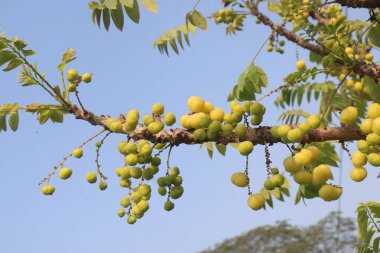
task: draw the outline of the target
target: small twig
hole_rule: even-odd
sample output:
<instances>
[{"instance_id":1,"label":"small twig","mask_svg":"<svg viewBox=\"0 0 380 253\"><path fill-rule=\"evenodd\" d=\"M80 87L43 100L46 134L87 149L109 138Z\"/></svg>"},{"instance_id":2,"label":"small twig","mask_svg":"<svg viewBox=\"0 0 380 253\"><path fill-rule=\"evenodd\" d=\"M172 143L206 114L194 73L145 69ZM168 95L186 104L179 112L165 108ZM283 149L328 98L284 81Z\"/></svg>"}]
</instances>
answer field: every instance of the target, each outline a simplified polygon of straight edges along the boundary
<instances>
[{"instance_id":1,"label":"small twig","mask_svg":"<svg viewBox=\"0 0 380 253\"><path fill-rule=\"evenodd\" d=\"M83 105L81 101L79 95L79 93L76 89L75 91L75 95L77 99L79 104L81 105L79 106L83 109L82 110L86 112L86 110Z\"/></svg>"},{"instance_id":2,"label":"small twig","mask_svg":"<svg viewBox=\"0 0 380 253\"><path fill-rule=\"evenodd\" d=\"M344 141L342 141L341 144L342 149L346 152L350 159L351 159L351 155L349 150L346 145Z\"/></svg>"},{"instance_id":3,"label":"small twig","mask_svg":"<svg viewBox=\"0 0 380 253\"><path fill-rule=\"evenodd\" d=\"M289 143L284 143L291 153L293 157L294 155L294 153L292 149L288 144Z\"/></svg>"},{"instance_id":4,"label":"small twig","mask_svg":"<svg viewBox=\"0 0 380 253\"><path fill-rule=\"evenodd\" d=\"M97 168L97 172L99 175L101 179L106 180L107 180L107 177L102 173L100 169L101 165L99 163L100 149L102 146L105 140L111 133L112 132L108 132L100 141L100 145L96 148L96 157L95 161Z\"/></svg>"},{"instance_id":5,"label":"small twig","mask_svg":"<svg viewBox=\"0 0 380 253\"><path fill-rule=\"evenodd\" d=\"M167 161L167 170L166 175L169 175L170 165L170 157L172 149L174 146L175 145L170 144L170 147L168 152Z\"/></svg>"},{"instance_id":6,"label":"small twig","mask_svg":"<svg viewBox=\"0 0 380 253\"><path fill-rule=\"evenodd\" d=\"M245 169L244 173L247 175L249 181L247 186L248 190L248 195L252 195L250 184L249 173L249 169L248 171L249 165L249 157L247 154L246 158Z\"/></svg>"},{"instance_id":7,"label":"small twig","mask_svg":"<svg viewBox=\"0 0 380 253\"><path fill-rule=\"evenodd\" d=\"M46 177L37 184L40 185L45 182L49 183L50 179L51 176L55 174L57 169L63 166L64 162L70 157L72 156L72 155L71 151L70 154L66 155L59 164L58 164L53 168L52 172L49 173L47 177ZM76 148L81 148L94 139L100 135L107 130L105 129L102 130L93 136L88 139Z\"/></svg>"},{"instance_id":8,"label":"small twig","mask_svg":"<svg viewBox=\"0 0 380 253\"><path fill-rule=\"evenodd\" d=\"M265 143L265 155L266 161L267 175L267 179L269 179L272 173L271 172L271 163L272 163L270 159L270 155L269 148L267 143Z\"/></svg>"}]
</instances>

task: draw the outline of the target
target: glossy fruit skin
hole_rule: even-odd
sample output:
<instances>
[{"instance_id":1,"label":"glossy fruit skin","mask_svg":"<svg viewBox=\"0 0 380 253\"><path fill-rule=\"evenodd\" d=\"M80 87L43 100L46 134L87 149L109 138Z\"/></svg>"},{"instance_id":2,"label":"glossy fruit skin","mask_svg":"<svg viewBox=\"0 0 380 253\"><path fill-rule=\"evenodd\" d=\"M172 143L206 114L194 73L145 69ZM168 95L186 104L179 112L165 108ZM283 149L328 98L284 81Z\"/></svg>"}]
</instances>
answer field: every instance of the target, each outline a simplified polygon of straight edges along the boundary
<instances>
[{"instance_id":1,"label":"glossy fruit skin","mask_svg":"<svg viewBox=\"0 0 380 253\"><path fill-rule=\"evenodd\" d=\"M70 92L75 92L76 90L76 85L72 83L69 83L67 86L67 91Z\"/></svg>"},{"instance_id":2,"label":"glossy fruit skin","mask_svg":"<svg viewBox=\"0 0 380 253\"><path fill-rule=\"evenodd\" d=\"M337 191L337 190L334 186L327 184L321 187L319 191L319 197L323 199L323 200L328 202L336 200L340 197L341 193L342 192Z\"/></svg>"},{"instance_id":3,"label":"glossy fruit skin","mask_svg":"<svg viewBox=\"0 0 380 253\"><path fill-rule=\"evenodd\" d=\"M58 174L61 179L65 180L71 177L72 173L72 170L68 168L61 168L59 172L59 174Z\"/></svg>"},{"instance_id":4,"label":"glossy fruit skin","mask_svg":"<svg viewBox=\"0 0 380 253\"><path fill-rule=\"evenodd\" d=\"M88 172L86 175L86 180L90 183L92 184L96 182L97 180L97 174L94 172Z\"/></svg>"},{"instance_id":5,"label":"glossy fruit skin","mask_svg":"<svg viewBox=\"0 0 380 253\"><path fill-rule=\"evenodd\" d=\"M372 146L375 145L380 144L380 135L379 135L375 133L371 133L367 135L366 138L367 143Z\"/></svg>"},{"instance_id":6,"label":"glossy fruit skin","mask_svg":"<svg viewBox=\"0 0 380 253\"><path fill-rule=\"evenodd\" d=\"M171 112L167 113L164 117L164 121L165 125L170 126L172 126L176 121L176 115L175 117L174 113Z\"/></svg>"},{"instance_id":7,"label":"glossy fruit skin","mask_svg":"<svg viewBox=\"0 0 380 253\"><path fill-rule=\"evenodd\" d=\"M368 106L367 113L368 113L368 117L374 119L378 117L380 117L380 104L376 103L372 103L372 104Z\"/></svg>"},{"instance_id":8,"label":"glossy fruit skin","mask_svg":"<svg viewBox=\"0 0 380 253\"><path fill-rule=\"evenodd\" d=\"M164 208L166 211L170 211L174 209L174 203L172 201L168 200L164 203Z\"/></svg>"},{"instance_id":9,"label":"glossy fruit skin","mask_svg":"<svg viewBox=\"0 0 380 253\"><path fill-rule=\"evenodd\" d=\"M293 174L293 178L295 182L301 185L312 184L313 178L312 173L308 172L310 171L301 170Z\"/></svg>"},{"instance_id":10,"label":"glossy fruit skin","mask_svg":"<svg viewBox=\"0 0 380 253\"><path fill-rule=\"evenodd\" d=\"M380 135L380 117L378 117L374 119L372 123L372 132L376 133L376 134Z\"/></svg>"},{"instance_id":11,"label":"glossy fruit skin","mask_svg":"<svg viewBox=\"0 0 380 253\"><path fill-rule=\"evenodd\" d=\"M205 102L201 97L197 96L192 96L188 99L187 104L187 105L190 111L193 112L197 113L198 112L202 112L204 107Z\"/></svg>"},{"instance_id":12,"label":"glossy fruit skin","mask_svg":"<svg viewBox=\"0 0 380 253\"><path fill-rule=\"evenodd\" d=\"M244 187L248 186L249 182L249 178L248 177L245 173L241 172L237 172L233 174L232 174L231 178L231 182L236 186L240 187Z\"/></svg>"},{"instance_id":13,"label":"glossy fruit skin","mask_svg":"<svg viewBox=\"0 0 380 253\"><path fill-rule=\"evenodd\" d=\"M367 158L366 154L364 154L359 151L355 151L352 156L351 160L354 166L358 168L362 167L363 166L367 163Z\"/></svg>"},{"instance_id":14,"label":"glossy fruit skin","mask_svg":"<svg viewBox=\"0 0 380 253\"><path fill-rule=\"evenodd\" d=\"M248 206L253 210L257 211L263 208L265 204L265 198L260 194L254 194L250 195L247 201Z\"/></svg>"},{"instance_id":15,"label":"glossy fruit skin","mask_svg":"<svg viewBox=\"0 0 380 253\"><path fill-rule=\"evenodd\" d=\"M52 195L55 191L55 187L51 185L45 185L41 188L41 192L45 195Z\"/></svg>"},{"instance_id":16,"label":"glossy fruit skin","mask_svg":"<svg viewBox=\"0 0 380 253\"><path fill-rule=\"evenodd\" d=\"M341 123L346 124L344 125L349 125L354 124L358 117L358 111L356 107L350 106L349 106L342 111L340 115L340 119Z\"/></svg>"},{"instance_id":17,"label":"glossy fruit skin","mask_svg":"<svg viewBox=\"0 0 380 253\"><path fill-rule=\"evenodd\" d=\"M212 121L223 121L224 116L224 112L222 108L216 107L218 108L214 108L210 113L210 117Z\"/></svg>"},{"instance_id":18,"label":"glossy fruit skin","mask_svg":"<svg viewBox=\"0 0 380 253\"><path fill-rule=\"evenodd\" d=\"M253 150L253 143L249 141L243 141L245 142L241 142L238 147L238 151L239 151L241 155L245 155L246 156L250 154Z\"/></svg>"},{"instance_id":19,"label":"glossy fruit skin","mask_svg":"<svg viewBox=\"0 0 380 253\"><path fill-rule=\"evenodd\" d=\"M367 176L367 170L365 168L361 167L359 168L353 168L350 172L350 177L353 181L358 182L360 182L364 180Z\"/></svg>"},{"instance_id":20,"label":"glossy fruit skin","mask_svg":"<svg viewBox=\"0 0 380 253\"><path fill-rule=\"evenodd\" d=\"M380 154L374 153L372 153L368 155L368 161L372 166L379 167L380 165Z\"/></svg>"},{"instance_id":21,"label":"glossy fruit skin","mask_svg":"<svg viewBox=\"0 0 380 253\"><path fill-rule=\"evenodd\" d=\"M298 71L302 71L306 70L306 62L303 60L298 60L296 63L296 68Z\"/></svg>"},{"instance_id":22,"label":"glossy fruit skin","mask_svg":"<svg viewBox=\"0 0 380 253\"><path fill-rule=\"evenodd\" d=\"M314 129L319 127L321 123L321 120L319 115L312 115L308 117L307 122L312 130L313 129Z\"/></svg>"},{"instance_id":23,"label":"glossy fruit skin","mask_svg":"<svg viewBox=\"0 0 380 253\"><path fill-rule=\"evenodd\" d=\"M131 203L130 199L127 197L123 197L120 201L120 205L125 208L129 207Z\"/></svg>"},{"instance_id":24,"label":"glossy fruit skin","mask_svg":"<svg viewBox=\"0 0 380 253\"><path fill-rule=\"evenodd\" d=\"M291 130L291 127L287 125L281 125L283 126L279 126L277 130L278 135L281 137L287 137L288 132Z\"/></svg>"},{"instance_id":25,"label":"glossy fruit skin","mask_svg":"<svg viewBox=\"0 0 380 253\"><path fill-rule=\"evenodd\" d=\"M83 79L81 80L85 83L90 83L92 80L92 74L90 73L84 73L81 78Z\"/></svg>"},{"instance_id":26,"label":"glossy fruit skin","mask_svg":"<svg viewBox=\"0 0 380 253\"><path fill-rule=\"evenodd\" d=\"M279 187L283 185L285 181L285 177L281 174L277 174L272 177L272 181L276 187Z\"/></svg>"},{"instance_id":27,"label":"glossy fruit skin","mask_svg":"<svg viewBox=\"0 0 380 253\"><path fill-rule=\"evenodd\" d=\"M327 166L323 164L321 164L313 169L312 176L312 184L315 185L321 185L325 184L326 181L330 179L333 179L333 176L330 168Z\"/></svg>"},{"instance_id":28,"label":"glossy fruit skin","mask_svg":"<svg viewBox=\"0 0 380 253\"><path fill-rule=\"evenodd\" d=\"M99 184L99 188L102 192L103 191L107 189L107 183L105 181L101 181Z\"/></svg>"},{"instance_id":29,"label":"glossy fruit skin","mask_svg":"<svg viewBox=\"0 0 380 253\"><path fill-rule=\"evenodd\" d=\"M71 69L67 71L67 79L69 82L73 82L77 80L79 77L78 71L75 69Z\"/></svg>"},{"instance_id":30,"label":"glossy fruit skin","mask_svg":"<svg viewBox=\"0 0 380 253\"><path fill-rule=\"evenodd\" d=\"M271 179L267 179L264 183L264 188L267 190L271 190L275 189L276 186Z\"/></svg>"},{"instance_id":31,"label":"glossy fruit skin","mask_svg":"<svg viewBox=\"0 0 380 253\"><path fill-rule=\"evenodd\" d=\"M283 162L284 167L287 172L291 173L295 173L301 170L302 170L303 166L304 165L296 163L294 157L290 156L291 157L287 157Z\"/></svg>"},{"instance_id":32,"label":"glossy fruit skin","mask_svg":"<svg viewBox=\"0 0 380 253\"><path fill-rule=\"evenodd\" d=\"M81 158L83 155L83 150L80 148L76 148L78 149L74 149L72 153L72 155L76 158Z\"/></svg>"},{"instance_id":33,"label":"glossy fruit skin","mask_svg":"<svg viewBox=\"0 0 380 253\"><path fill-rule=\"evenodd\" d=\"M160 103L155 103L157 104L152 105L152 113L160 116L161 115L164 113L164 105Z\"/></svg>"},{"instance_id":34,"label":"glossy fruit skin","mask_svg":"<svg viewBox=\"0 0 380 253\"><path fill-rule=\"evenodd\" d=\"M127 221L128 224L134 224L136 221L136 217L135 217L131 215L132 216L128 216Z\"/></svg>"},{"instance_id":35,"label":"glossy fruit skin","mask_svg":"<svg viewBox=\"0 0 380 253\"><path fill-rule=\"evenodd\" d=\"M368 134L372 133L372 127L373 119L369 118L367 119L365 119L361 122L360 127L360 128L363 133Z\"/></svg>"},{"instance_id":36,"label":"glossy fruit skin","mask_svg":"<svg viewBox=\"0 0 380 253\"><path fill-rule=\"evenodd\" d=\"M287 139L292 142L300 142L302 140L303 136L301 129L297 128L296 128L289 130L287 134Z\"/></svg>"}]
</instances>

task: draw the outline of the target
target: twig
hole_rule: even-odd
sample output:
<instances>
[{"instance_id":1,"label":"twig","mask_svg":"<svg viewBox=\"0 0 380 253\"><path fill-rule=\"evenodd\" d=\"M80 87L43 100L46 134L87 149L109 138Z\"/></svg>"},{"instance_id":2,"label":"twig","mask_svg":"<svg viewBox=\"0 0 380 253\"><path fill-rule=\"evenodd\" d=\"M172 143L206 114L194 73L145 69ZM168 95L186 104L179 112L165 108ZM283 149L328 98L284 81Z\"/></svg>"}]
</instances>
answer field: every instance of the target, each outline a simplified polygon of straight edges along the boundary
<instances>
[{"instance_id":1,"label":"twig","mask_svg":"<svg viewBox=\"0 0 380 253\"><path fill-rule=\"evenodd\" d=\"M100 145L96 148L96 157L95 161L97 168L97 172L101 178L101 179L106 180L107 180L107 177L102 173L100 169L101 165L99 163L100 149L102 146L105 140L111 133L112 132L108 132L100 141Z\"/></svg>"}]
</instances>

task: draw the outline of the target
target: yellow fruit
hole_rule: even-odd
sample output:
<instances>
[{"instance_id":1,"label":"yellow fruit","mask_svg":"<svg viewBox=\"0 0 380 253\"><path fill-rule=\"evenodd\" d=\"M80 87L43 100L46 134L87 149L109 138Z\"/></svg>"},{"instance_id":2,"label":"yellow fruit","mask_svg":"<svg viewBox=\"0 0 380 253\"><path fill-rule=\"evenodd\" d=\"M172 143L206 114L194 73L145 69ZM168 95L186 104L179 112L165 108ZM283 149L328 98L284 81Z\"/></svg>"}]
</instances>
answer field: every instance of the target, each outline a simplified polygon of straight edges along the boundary
<instances>
[{"instance_id":1,"label":"yellow fruit","mask_svg":"<svg viewBox=\"0 0 380 253\"><path fill-rule=\"evenodd\" d=\"M91 82L92 78L92 74L90 73L86 73L82 75L82 81L86 83L87 83Z\"/></svg>"},{"instance_id":2,"label":"yellow fruit","mask_svg":"<svg viewBox=\"0 0 380 253\"><path fill-rule=\"evenodd\" d=\"M291 127L287 125L284 125L280 126L277 130L278 135L281 137L287 137L288 132L291 130Z\"/></svg>"},{"instance_id":3,"label":"yellow fruit","mask_svg":"<svg viewBox=\"0 0 380 253\"><path fill-rule=\"evenodd\" d=\"M355 82L354 85L353 89L358 92L359 92L363 91L364 87L364 86L362 82Z\"/></svg>"},{"instance_id":4,"label":"yellow fruit","mask_svg":"<svg viewBox=\"0 0 380 253\"><path fill-rule=\"evenodd\" d=\"M360 167L364 166L367 162L367 158L366 154L364 154L359 151L355 151L352 156L351 160L354 166L356 167Z\"/></svg>"},{"instance_id":5,"label":"yellow fruit","mask_svg":"<svg viewBox=\"0 0 380 253\"><path fill-rule=\"evenodd\" d=\"M68 168L61 168L59 172L59 174L58 174L61 179L65 180L71 177L72 173L72 170Z\"/></svg>"},{"instance_id":6,"label":"yellow fruit","mask_svg":"<svg viewBox=\"0 0 380 253\"><path fill-rule=\"evenodd\" d=\"M348 54L353 54L354 52L353 48L349 47L346 47L345 49L345 53Z\"/></svg>"},{"instance_id":7,"label":"yellow fruit","mask_svg":"<svg viewBox=\"0 0 380 253\"><path fill-rule=\"evenodd\" d=\"M212 121L223 121L224 116L224 112L223 109L218 107L218 108L213 109L210 113L210 117Z\"/></svg>"},{"instance_id":8,"label":"yellow fruit","mask_svg":"<svg viewBox=\"0 0 380 253\"><path fill-rule=\"evenodd\" d=\"M120 201L120 205L124 207L124 208L128 208L126 207L130 206L131 202L129 198L127 197L123 197Z\"/></svg>"},{"instance_id":9,"label":"yellow fruit","mask_svg":"<svg viewBox=\"0 0 380 253\"><path fill-rule=\"evenodd\" d=\"M272 178L272 182L273 182L275 186L279 187L283 185L285 181L285 177L281 174L275 174Z\"/></svg>"},{"instance_id":10,"label":"yellow fruit","mask_svg":"<svg viewBox=\"0 0 380 253\"><path fill-rule=\"evenodd\" d=\"M78 71L75 69L71 69L67 71L67 79L69 82L73 82L77 80L79 77Z\"/></svg>"},{"instance_id":11,"label":"yellow fruit","mask_svg":"<svg viewBox=\"0 0 380 253\"><path fill-rule=\"evenodd\" d=\"M321 187L319 191L319 197L323 199L323 200L328 202L336 200L340 197L341 193L341 190L337 190L337 188L331 185L327 184Z\"/></svg>"},{"instance_id":12,"label":"yellow fruit","mask_svg":"<svg viewBox=\"0 0 380 253\"><path fill-rule=\"evenodd\" d=\"M139 119L139 115L140 116L138 111L136 109L132 109L126 114L127 116L127 118L133 117Z\"/></svg>"},{"instance_id":13,"label":"yellow fruit","mask_svg":"<svg viewBox=\"0 0 380 253\"><path fill-rule=\"evenodd\" d=\"M83 155L83 150L80 148L76 148L78 149L74 149L72 152L72 155L76 158L81 158Z\"/></svg>"},{"instance_id":14,"label":"yellow fruit","mask_svg":"<svg viewBox=\"0 0 380 253\"><path fill-rule=\"evenodd\" d=\"M127 221L128 224L134 224L136 221L136 217L132 216L128 216Z\"/></svg>"},{"instance_id":15,"label":"yellow fruit","mask_svg":"<svg viewBox=\"0 0 380 253\"><path fill-rule=\"evenodd\" d=\"M367 154L370 150L370 146L368 144L365 140L359 140L357 143L358 150L363 153Z\"/></svg>"},{"instance_id":16,"label":"yellow fruit","mask_svg":"<svg viewBox=\"0 0 380 253\"><path fill-rule=\"evenodd\" d=\"M372 127L373 119L371 118L367 118L369 119L365 119L361 122L360 127L361 131L366 134L368 134L372 133Z\"/></svg>"},{"instance_id":17,"label":"yellow fruit","mask_svg":"<svg viewBox=\"0 0 380 253\"><path fill-rule=\"evenodd\" d=\"M240 172L235 172L237 173L232 174L231 178L231 182L235 185L239 187L244 187L248 186L249 182L249 180L248 176L244 173Z\"/></svg>"},{"instance_id":18,"label":"yellow fruit","mask_svg":"<svg viewBox=\"0 0 380 253\"><path fill-rule=\"evenodd\" d=\"M380 144L380 135L379 135L375 133L371 133L367 135L366 138L367 143L371 146L375 145Z\"/></svg>"},{"instance_id":19,"label":"yellow fruit","mask_svg":"<svg viewBox=\"0 0 380 253\"><path fill-rule=\"evenodd\" d=\"M379 167L380 165L380 154L374 153L372 153L368 155L368 162L372 165L376 167Z\"/></svg>"},{"instance_id":20,"label":"yellow fruit","mask_svg":"<svg viewBox=\"0 0 380 253\"><path fill-rule=\"evenodd\" d=\"M205 101L201 98L197 96L191 96L188 100L187 105L190 111L193 112L202 112L204 107Z\"/></svg>"},{"instance_id":21,"label":"yellow fruit","mask_svg":"<svg viewBox=\"0 0 380 253\"><path fill-rule=\"evenodd\" d=\"M312 180L312 184L316 185L320 185L324 184L327 180L332 179L333 179L333 176L330 168L327 166L323 164L321 164L313 169L312 175L313 179Z\"/></svg>"},{"instance_id":22,"label":"yellow fruit","mask_svg":"<svg viewBox=\"0 0 380 253\"><path fill-rule=\"evenodd\" d=\"M253 115L263 115L265 112L266 111L264 105L260 104L262 103L257 102L253 103L250 107L250 114Z\"/></svg>"},{"instance_id":23,"label":"yellow fruit","mask_svg":"<svg viewBox=\"0 0 380 253\"><path fill-rule=\"evenodd\" d=\"M153 134L157 134L158 133L164 129L164 124L160 121L156 121L151 123L148 125L148 131Z\"/></svg>"},{"instance_id":24,"label":"yellow fruit","mask_svg":"<svg viewBox=\"0 0 380 253\"><path fill-rule=\"evenodd\" d=\"M345 87L352 88L354 87L354 81L352 79L348 79L350 80L347 80L345 84L347 86Z\"/></svg>"},{"instance_id":25,"label":"yellow fruit","mask_svg":"<svg viewBox=\"0 0 380 253\"><path fill-rule=\"evenodd\" d=\"M239 136L237 137L242 138L246 136L247 132L247 128L244 124L241 124L237 125L234 131L235 131L236 136Z\"/></svg>"},{"instance_id":26,"label":"yellow fruit","mask_svg":"<svg viewBox=\"0 0 380 253\"><path fill-rule=\"evenodd\" d=\"M109 127L112 132L119 133L123 130L123 126L121 122L122 121L116 120L112 122Z\"/></svg>"},{"instance_id":27,"label":"yellow fruit","mask_svg":"<svg viewBox=\"0 0 380 253\"><path fill-rule=\"evenodd\" d=\"M248 206L253 210L257 211L263 208L265 204L265 198L260 194L254 194L250 195L247 201Z\"/></svg>"},{"instance_id":28,"label":"yellow fruit","mask_svg":"<svg viewBox=\"0 0 380 253\"><path fill-rule=\"evenodd\" d=\"M207 135L205 130L203 129L198 129L193 132L195 133L193 133L195 138L200 141L203 141L207 139Z\"/></svg>"},{"instance_id":29,"label":"yellow fruit","mask_svg":"<svg viewBox=\"0 0 380 253\"><path fill-rule=\"evenodd\" d=\"M371 103L373 104L369 105L367 109L368 117L374 119L378 117L380 117L380 104L376 103Z\"/></svg>"},{"instance_id":30,"label":"yellow fruit","mask_svg":"<svg viewBox=\"0 0 380 253\"><path fill-rule=\"evenodd\" d=\"M357 120L358 116L358 111L356 107L350 106L342 110L342 111L340 115L340 122L346 125L350 125L352 124Z\"/></svg>"},{"instance_id":31,"label":"yellow fruit","mask_svg":"<svg viewBox=\"0 0 380 253\"><path fill-rule=\"evenodd\" d=\"M203 108L203 112L206 113L210 113L213 109L214 108L212 103L210 102L205 102Z\"/></svg>"},{"instance_id":32,"label":"yellow fruit","mask_svg":"<svg viewBox=\"0 0 380 253\"><path fill-rule=\"evenodd\" d=\"M303 122L299 124L298 128L301 130L302 134L307 134L310 130L311 129L308 123L307 122Z\"/></svg>"},{"instance_id":33,"label":"yellow fruit","mask_svg":"<svg viewBox=\"0 0 380 253\"><path fill-rule=\"evenodd\" d=\"M301 170L293 174L293 178L295 182L301 185L311 184L313 180L313 176L311 172L303 170Z\"/></svg>"},{"instance_id":34,"label":"yellow fruit","mask_svg":"<svg viewBox=\"0 0 380 253\"><path fill-rule=\"evenodd\" d=\"M188 116L190 117L190 122L191 128L196 129L202 128L201 127L201 121L202 119L205 115L206 114L202 112L200 113L196 113L192 115Z\"/></svg>"},{"instance_id":35,"label":"yellow fruit","mask_svg":"<svg viewBox=\"0 0 380 253\"><path fill-rule=\"evenodd\" d=\"M302 71L306 70L306 62L303 60L298 60L296 63L296 68L298 71Z\"/></svg>"},{"instance_id":36,"label":"yellow fruit","mask_svg":"<svg viewBox=\"0 0 380 253\"><path fill-rule=\"evenodd\" d=\"M376 133L376 134L380 135L380 117L376 117L378 118L373 119L372 126L372 132Z\"/></svg>"},{"instance_id":37,"label":"yellow fruit","mask_svg":"<svg viewBox=\"0 0 380 253\"><path fill-rule=\"evenodd\" d=\"M310 147L306 147L308 148L306 149L311 151L313 155L312 162L314 162L318 160L320 156L320 151L317 147L313 146L308 146Z\"/></svg>"},{"instance_id":38,"label":"yellow fruit","mask_svg":"<svg viewBox=\"0 0 380 253\"><path fill-rule=\"evenodd\" d=\"M302 132L299 128L296 128L289 130L287 134L287 139L291 142L300 142L302 140L303 136Z\"/></svg>"},{"instance_id":39,"label":"yellow fruit","mask_svg":"<svg viewBox=\"0 0 380 253\"><path fill-rule=\"evenodd\" d=\"M318 115L312 115L308 117L307 122L312 130L313 129L314 129L319 127L321 122L320 116Z\"/></svg>"},{"instance_id":40,"label":"yellow fruit","mask_svg":"<svg viewBox=\"0 0 380 253\"><path fill-rule=\"evenodd\" d=\"M241 155L249 155L253 150L253 143L249 141L245 141L240 143L239 142L238 151L239 151Z\"/></svg>"},{"instance_id":41,"label":"yellow fruit","mask_svg":"<svg viewBox=\"0 0 380 253\"><path fill-rule=\"evenodd\" d=\"M125 215L125 210L123 209L119 209L117 213L119 217L124 217Z\"/></svg>"},{"instance_id":42,"label":"yellow fruit","mask_svg":"<svg viewBox=\"0 0 380 253\"><path fill-rule=\"evenodd\" d=\"M137 164L138 160L138 159L137 155L133 154L128 154L125 158L126 165L127 164L131 166L133 166Z\"/></svg>"},{"instance_id":43,"label":"yellow fruit","mask_svg":"<svg viewBox=\"0 0 380 253\"><path fill-rule=\"evenodd\" d=\"M155 103L157 104L152 105L152 113L158 115L162 115L164 112L164 105L160 103Z\"/></svg>"},{"instance_id":44,"label":"yellow fruit","mask_svg":"<svg viewBox=\"0 0 380 253\"><path fill-rule=\"evenodd\" d=\"M301 151L294 156L295 160L298 164L304 165L304 166L312 163L313 162L314 156L312 151L308 149L302 149Z\"/></svg>"},{"instance_id":45,"label":"yellow fruit","mask_svg":"<svg viewBox=\"0 0 380 253\"><path fill-rule=\"evenodd\" d=\"M52 195L55 191L55 187L51 185L45 185L41 188L41 192L45 195Z\"/></svg>"},{"instance_id":46,"label":"yellow fruit","mask_svg":"<svg viewBox=\"0 0 380 253\"><path fill-rule=\"evenodd\" d=\"M90 183L92 184L96 182L97 180L97 174L93 172L90 172L86 174L86 180Z\"/></svg>"},{"instance_id":47,"label":"yellow fruit","mask_svg":"<svg viewBox=\"0 0 380 253\"><path fill-rule=\"evenodd\" d=\"M357 168L355 168L350 171L350 177L353 181L358 182L360 182L364 180L367 176L367 170L365 168L361 167Z\"/></svg>"},{"instance_id":48,"label":"yellow fruit","mask_svg":"<svg viewBox=\"0 0 380 253\"><path fill-rule=\"evenodd\" d=\"M290 156L291 157L287 157L283 162L284 167L287 172L291 173L295 173L299 171L303 168L303 165L296 163L294 157Z\"/></svg>"},{"instance_id":49,"label":"yellow fruit","mask_svg":"<svg viewBox=\"0 0 380 253\"><path fill-rule=\"evenodd\" d=\"M99 184L99 188L102 192L103 191L107 189L107 183L105 181L101 181Z\"/></svg>"},{"instance_id":50,"label":"yellow fruit","mask_svg":"<svg viewBox=\"0 0 380 253\"><path fill-rule=\"evenodd\" d=\"M182 127L189 129L191 128L191 120L190 115L183 115L180 120L180 125L181 123Z\"/></svg>"}]
</instances>

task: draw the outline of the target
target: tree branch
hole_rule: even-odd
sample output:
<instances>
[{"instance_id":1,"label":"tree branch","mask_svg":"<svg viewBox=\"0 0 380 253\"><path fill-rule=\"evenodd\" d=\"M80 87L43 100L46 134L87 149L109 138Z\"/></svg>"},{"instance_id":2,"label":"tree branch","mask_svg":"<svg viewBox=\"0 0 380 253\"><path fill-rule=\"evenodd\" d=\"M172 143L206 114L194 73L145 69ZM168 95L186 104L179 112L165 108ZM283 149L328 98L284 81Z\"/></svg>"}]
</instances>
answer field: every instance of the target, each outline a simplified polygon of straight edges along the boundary
<instances>
[{"instance_id":1,"label":"tree branch","mask_svg":"<svg viewBox=\"0 0 380 253\"><path fill-rule=\"evenodd\" d=\"M378 0L337 0L334 2L338 3L343 6L354 8L380 8L380 1Z\"/></svg>"},{"instance_id":2,"label":"tree branch","mask_svg":"<svg viewBox=\"0 0 380 253\"><path fill-rule=\"evenodd\" d=\"M194 144L212 141L223 144L234 143L247 140L252 142L255 144L265 145L265 143L272 144L282 142L280 138L274 137L271 133L271 127L262 126L255 128L249 128L246 137L239 139L235 134L228 137L219 136L214 140L198 141L194 136L192 130L182 129L178 128L176 129L164 130L155 135L151 134L145 126L141 126L132 132L122 131L122 134L126 134L132 139L136 141L141 139L145 139L153 143L170 143L174 145L185 144ZM303 138L302 143L319 142L335 140L344 141L351 141L365 139L365 135L358 128L348 127L327 127L313 130ZM91 124L100 126L107 128L106 124L107 116L98 116L88 111L83 111L73 104L71 112L76 118L87 121Z\"/></svg>"}]
</instances>

